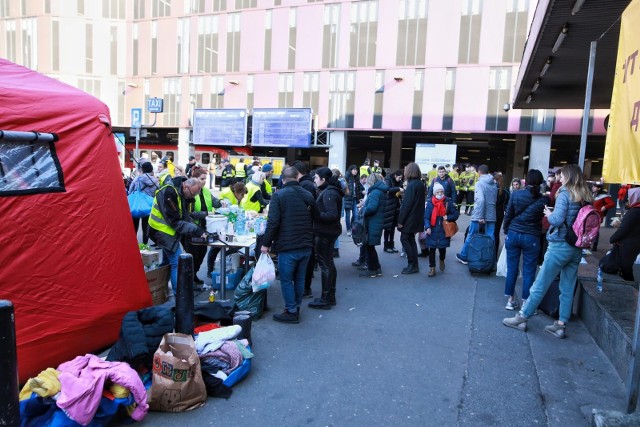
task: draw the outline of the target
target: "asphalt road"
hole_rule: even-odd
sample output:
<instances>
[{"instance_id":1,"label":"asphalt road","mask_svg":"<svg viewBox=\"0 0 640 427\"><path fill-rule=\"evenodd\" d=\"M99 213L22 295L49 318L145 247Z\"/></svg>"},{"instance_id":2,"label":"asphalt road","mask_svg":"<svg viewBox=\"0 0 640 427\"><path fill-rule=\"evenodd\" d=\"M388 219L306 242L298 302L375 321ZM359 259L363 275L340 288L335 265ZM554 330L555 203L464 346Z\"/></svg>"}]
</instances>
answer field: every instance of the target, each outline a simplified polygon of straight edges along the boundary
<instances>
[{"instance_id":1,"label":"asphalt road","mask_svg":"<svg viewBox=\"0 0 640 427\"><path fill-rule=\"evenodd\" d=\"M469 274L467 267L455 261L455 253L460 249L463 236L459 232L448 251L446 270L432 278L427 278L428 260L420 258L420 274L404 275L399 273L406 264L405 258L378 250L384 275L380 278L359 278L357 270L349 264L357 258L357 249L345 233L340 237L341 257L335 260L338 270L337 306L328 311L314 310L302 307L300 325L277 324L270 316L283 307L279 284L269 290L270 311L252 325L254 358L252 371L243 382L235 386L230 400L209 398L204 407L185 413L149 413L141 425L166 426L236 425L253 426L346 426L399 425L436 426L574 426L587 425L591 408L624 410L624 389L620 379L578 318L567 326L567 339L559 340L542 330L553 321L542 313L533 317L527 333L503 327L501 319L514 314L505 310L504 278ZM313 284L314 293L319 294L321 275L317 272ZM467 227L468 216L459 220L461 231Z\"/></svg>"}]
</instances>

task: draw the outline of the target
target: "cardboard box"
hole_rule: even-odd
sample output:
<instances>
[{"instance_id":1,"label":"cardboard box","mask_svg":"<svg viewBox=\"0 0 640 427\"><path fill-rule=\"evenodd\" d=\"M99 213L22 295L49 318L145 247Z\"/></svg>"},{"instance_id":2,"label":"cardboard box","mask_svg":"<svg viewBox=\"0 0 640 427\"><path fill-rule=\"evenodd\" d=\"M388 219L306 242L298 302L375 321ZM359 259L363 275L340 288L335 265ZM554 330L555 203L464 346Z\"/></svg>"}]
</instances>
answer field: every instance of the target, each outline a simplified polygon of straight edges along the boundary
<instances>
[{"instance_id":1,"label":"cardboard box","mask_svg":"<svg viewBox=\"0 0 640 427\"><path fill-rule=\"evenodd\" d=\"M143 265L147 266L154 265L152 264L158 265L160 262L160 251L142 250L140 252L142 259Z\"/></svg>"},{"instance_id":2,"label":"cardboard box","mask_svg":"<svg viewBox=\"0 0 640 427\"><path fill-rule=\"evenodd\" d=\"M240 281L242 277L243 271L242 269L238 269L227 273L226 278L226 289L229 290L233 289L237 286ZM212 280L212 288L219 290L221 287L220 274L216 271L214 271L211 276Z\"/></svg>"},{"instance_id":3,"label":"cardboard box","mask_svg":"<svg viewBox=\"0 0 640 427\"><path fill-rule=\"evenodd\" d=\"M159 268L147 271L146 276L148 284L152 297L153 305L159 305L165 303L167 300L168 283L170 276L170 265L166 265Z\"/></svg>"}]
</instances>

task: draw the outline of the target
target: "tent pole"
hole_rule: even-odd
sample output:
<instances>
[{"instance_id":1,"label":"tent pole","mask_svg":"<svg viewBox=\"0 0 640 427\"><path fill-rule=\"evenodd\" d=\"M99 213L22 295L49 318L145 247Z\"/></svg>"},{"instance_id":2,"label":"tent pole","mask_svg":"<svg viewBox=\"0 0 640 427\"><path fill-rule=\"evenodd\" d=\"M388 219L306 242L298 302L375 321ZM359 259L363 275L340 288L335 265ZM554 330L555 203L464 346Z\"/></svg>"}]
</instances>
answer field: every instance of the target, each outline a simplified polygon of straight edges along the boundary
<instances>
[{"instance_id":1,"label":"tent pole","mask_svg":"<svg viewBox=\"0 0 640 427\"><path fill-rule=\"evenodd\" d=\"M12 302L5 300L0 300L0 341L3 345L0 345L0 415L0 424L10 426L19 426L20 422L18 378L17 357L14 309Z\"/></svg>"},{"instance_id":2,"label":"tent pole","mask_svg":"<svg viewBox=\"0 0 640 427\"><path fill-rule=\"evenodd\" d=\"M584 171L584 166L589 119L590 113L591 102L593 82L594 70L597 44L597 40L593 40L590 45L589 62L586 87L585 100L581 132L581 136L579 156L579 165L582 171Z\"/></svg>"}]
</instances>

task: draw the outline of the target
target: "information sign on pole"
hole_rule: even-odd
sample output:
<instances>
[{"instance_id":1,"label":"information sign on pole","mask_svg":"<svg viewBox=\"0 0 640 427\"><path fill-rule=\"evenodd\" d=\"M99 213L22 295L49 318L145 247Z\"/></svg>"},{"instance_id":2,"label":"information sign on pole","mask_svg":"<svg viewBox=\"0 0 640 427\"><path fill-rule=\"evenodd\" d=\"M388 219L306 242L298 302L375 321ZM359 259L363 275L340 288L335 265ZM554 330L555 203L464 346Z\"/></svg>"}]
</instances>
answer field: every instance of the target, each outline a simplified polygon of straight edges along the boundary
<instances>
[{"instance_id":1,"label":"information sign on pole","mask_svg":"<svg viewBox=\"0 0 640 427\"><path fill-rule=\"evenodd\" d=\"M162 98L152 97L154 98L149 98L147 102L147 108L148 112L153 113L162 113L163 111L163 100Z\"/></svg>"},{"instance_id":2,"label":"information sign on pole","mask_svg":"<svg viewBox=\"0 0 640 427\"><path fill-rule=\"evenodd\" d=\"M140 108L132 108L131 111L131 127L134 128L140 128L142 124L142 109Z\"/></svg>"}]
</instances>

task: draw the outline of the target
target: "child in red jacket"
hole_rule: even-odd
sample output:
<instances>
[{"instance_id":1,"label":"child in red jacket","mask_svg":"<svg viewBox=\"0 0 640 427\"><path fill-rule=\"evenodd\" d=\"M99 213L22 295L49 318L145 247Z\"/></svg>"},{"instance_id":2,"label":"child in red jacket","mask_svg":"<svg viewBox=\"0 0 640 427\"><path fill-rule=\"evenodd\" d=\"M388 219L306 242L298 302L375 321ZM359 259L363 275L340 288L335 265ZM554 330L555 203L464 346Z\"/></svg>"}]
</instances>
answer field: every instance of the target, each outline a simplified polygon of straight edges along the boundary
<instances>
[{"instance_id":1,"label":"child in red jacket","mask_svg":"<svg viewBox=\"0 0 640 427\"><path fill-rule=\"evenodd\" d=\"M592 182L593 206L600 216L602 222L606 216L609 209L615 208L616 206L614 199L604 190L604 186L602 182ZM599 240L599 234L595 240L591 249L593 251L597 251L597 248Z\"/></svg>"}]
</instances>

